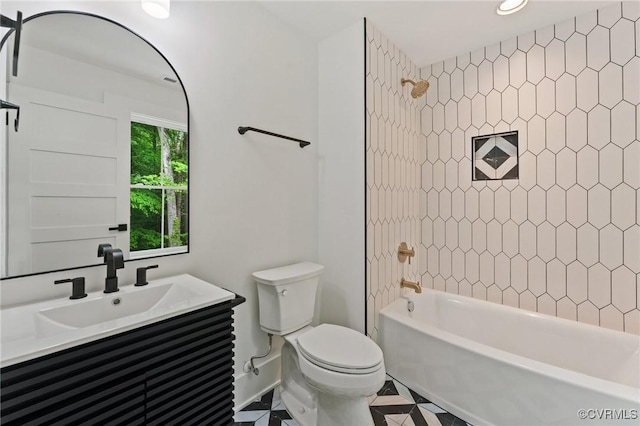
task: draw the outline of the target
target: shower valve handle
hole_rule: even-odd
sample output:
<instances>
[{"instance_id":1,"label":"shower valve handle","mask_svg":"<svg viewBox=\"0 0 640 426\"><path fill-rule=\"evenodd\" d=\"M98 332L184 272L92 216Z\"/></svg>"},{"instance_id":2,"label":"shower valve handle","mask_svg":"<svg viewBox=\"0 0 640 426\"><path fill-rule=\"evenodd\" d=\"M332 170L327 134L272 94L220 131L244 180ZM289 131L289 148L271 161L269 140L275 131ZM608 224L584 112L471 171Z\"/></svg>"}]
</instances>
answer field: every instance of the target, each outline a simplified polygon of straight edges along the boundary
<instances>
[{"instance_id":1,"label":"shower valve handle","mask_svg":"<svg viewBox=\"0 0 640 426\"><path fill-rule=\"evenodd\" d=\"M408 257L409 263L410 265L411 263L411 258L415 256L415 251L413 248L409 249L407 244L405 243L407 242L403 242L399 245L398 252L398 259L402 264Z\"/></svg>"}]
</instances>

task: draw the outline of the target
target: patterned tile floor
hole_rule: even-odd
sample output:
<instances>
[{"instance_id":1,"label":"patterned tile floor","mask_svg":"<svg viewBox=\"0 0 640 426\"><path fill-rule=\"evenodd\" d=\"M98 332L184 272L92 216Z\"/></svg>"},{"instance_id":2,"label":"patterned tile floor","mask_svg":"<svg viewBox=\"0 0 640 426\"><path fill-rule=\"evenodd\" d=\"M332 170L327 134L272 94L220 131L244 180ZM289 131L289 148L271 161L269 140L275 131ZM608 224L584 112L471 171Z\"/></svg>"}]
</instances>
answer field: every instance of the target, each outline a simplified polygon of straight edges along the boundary
<instances>
[{"instance_id":1,"label":"patterned tile floor","mask_svg":"<svg viewBox=\"0 0 640 426\"><path fill-rule=\"evenodd\" d=\"M386 382L377 394L369 398L370 409L375 426L470 426L469 424L447 412L402 384L388 375ZM268 392L259 399L253 402L235 415L234 426L298 426L297 422L291 418L280 398L279 387Z\"/></svg>"}]
</instances>

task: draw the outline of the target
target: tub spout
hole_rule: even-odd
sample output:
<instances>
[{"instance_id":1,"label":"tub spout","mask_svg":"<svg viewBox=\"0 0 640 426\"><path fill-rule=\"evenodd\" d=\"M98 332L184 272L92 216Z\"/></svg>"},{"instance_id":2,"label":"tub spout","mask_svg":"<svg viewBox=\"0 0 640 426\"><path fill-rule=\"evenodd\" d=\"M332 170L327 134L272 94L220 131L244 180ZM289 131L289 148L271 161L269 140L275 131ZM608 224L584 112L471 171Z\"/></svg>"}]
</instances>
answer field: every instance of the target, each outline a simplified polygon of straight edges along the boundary
<instances>
[{"instance_id":1,"label":"tub spout","mask_svg":"<svg viewBox=\"0 0 640 426\"><path fill-rule=\"evenodd\" d=\"M400 287L403 288L408 288L413 289L416 293L420 293L423 291L419 282L414 282L406 280L403 277L400 282Z\"/></svg>"}]
</instances>

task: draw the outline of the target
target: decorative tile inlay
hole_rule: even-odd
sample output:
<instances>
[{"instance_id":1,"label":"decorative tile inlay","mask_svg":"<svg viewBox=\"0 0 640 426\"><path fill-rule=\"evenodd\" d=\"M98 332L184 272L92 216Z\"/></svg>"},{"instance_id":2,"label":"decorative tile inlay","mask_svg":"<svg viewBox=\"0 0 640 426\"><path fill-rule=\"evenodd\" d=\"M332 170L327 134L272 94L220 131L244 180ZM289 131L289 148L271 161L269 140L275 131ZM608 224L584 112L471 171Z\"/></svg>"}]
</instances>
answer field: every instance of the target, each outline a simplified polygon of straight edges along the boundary
<instances>
[{"instance_id":1,"label":"decorative tile inlay","mask_svg":"<svg viewBox=\"0 0 640 426\"><path fill-rule=\"evenodd\" d=\"M474 155L473 158L473 180L487 180L518 179L518 131L498 134L472 137L472 142Z\"/></svg>"},{"instance_id":2,"label":"decorative tile inlay","mask_svg":"<svg viewBox=\"0 0 640 426\"><path fill-rule=\"evenodd\" d=\"M393 378L388 375L384 385L377 394L369 397L370 412L375 426L472 426L461 419L447 412ZM234 415L234 426L298 426L297 422L291 418L280 398L280 387L271 390Z\"/></svg>"}]
</instances>

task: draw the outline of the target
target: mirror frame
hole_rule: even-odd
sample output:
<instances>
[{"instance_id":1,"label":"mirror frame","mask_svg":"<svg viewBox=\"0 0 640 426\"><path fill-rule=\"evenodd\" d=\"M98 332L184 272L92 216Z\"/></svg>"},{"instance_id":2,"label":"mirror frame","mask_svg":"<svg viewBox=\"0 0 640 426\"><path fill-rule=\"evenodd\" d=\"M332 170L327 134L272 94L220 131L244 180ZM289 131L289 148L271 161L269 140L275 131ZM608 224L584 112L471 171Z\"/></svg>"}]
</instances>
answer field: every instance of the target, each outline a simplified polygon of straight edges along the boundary
<instances>
[{"instance_id":1,"label":"mirror frame","mask_svg":"<svg viewBox=\"0 0 640 426\"><path fill-rule=\"evenodd\" d=\"M137 37L144 42L163 58L175 75L182 89L187 107L187 143L189 148L187 155L189 165L191 162L190 111L188 95L182 80L173 65L162 52L146 39L134 31L122 24L109 18L87 12L68 10L54 10L35 14L23 19L23 25L37 18L49 15L58 14L69 14L86 16L103 20L119 27ZM127 262L181 255L190 253L191 225L190 212L191 214L191 190L188 186L186 203L187 217L187 250L179 253L170 253L125 260ZM36 272L25 274L0 277L0 281L59 272L85 268L103 266L103 262L94 264L75 266L53 270ZM10 36L16 31L12 28L4 35L0 41L0 50L1 52ZM189 166L187 173L187 180L190 184L191 171Z\"/></svg>"}]
</instances>

